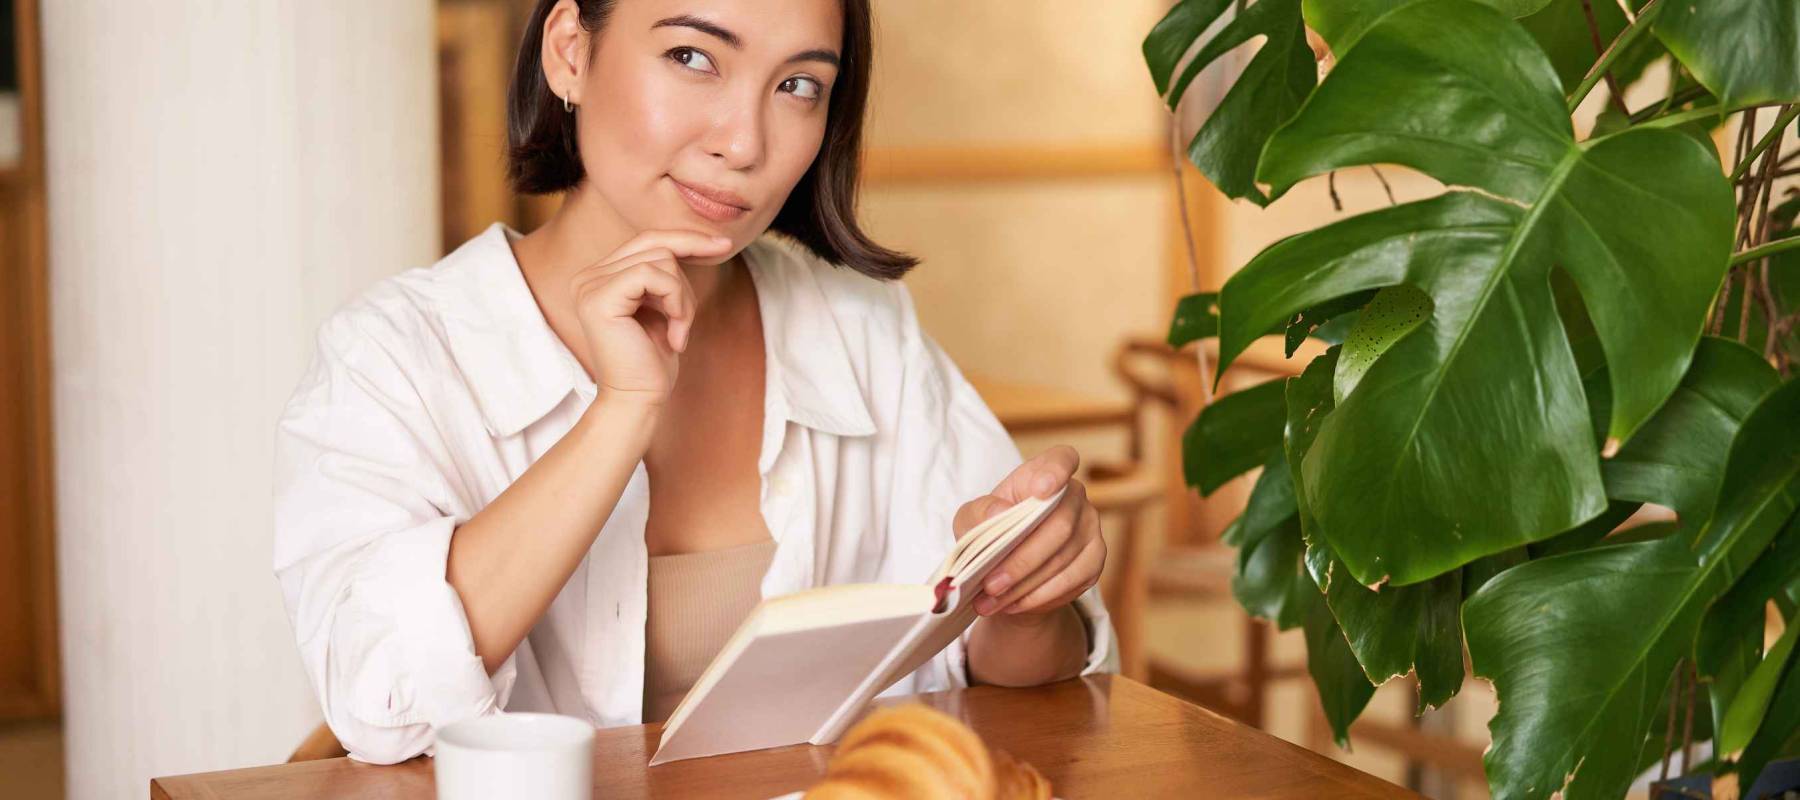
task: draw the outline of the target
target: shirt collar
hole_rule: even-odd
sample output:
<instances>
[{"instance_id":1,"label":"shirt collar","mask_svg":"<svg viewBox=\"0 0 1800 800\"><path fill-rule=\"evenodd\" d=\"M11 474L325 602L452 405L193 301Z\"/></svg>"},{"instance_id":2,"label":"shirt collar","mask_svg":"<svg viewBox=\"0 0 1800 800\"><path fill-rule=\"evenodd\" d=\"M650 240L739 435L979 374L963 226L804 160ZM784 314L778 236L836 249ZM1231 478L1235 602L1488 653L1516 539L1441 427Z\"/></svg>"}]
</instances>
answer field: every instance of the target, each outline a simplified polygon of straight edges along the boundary
<instances>
[{"instance_id":1,"label":"shirt collar","mask_svg":"<svg viewBox=\"0 0 1800 800\"><path fill-rule=\"evenodd\" d=\"M498 437L514 435L553 410L572 390L590 383L580 365L545 321L513 255L510 242L521 235L498 221L445 258L437 267L438 305L453 358L479 404L489 433Z\"/></svg>"},{"instance_id":2,"label":"shirt collar","mask_svg":"<svg viewBox=\"0 0 1800 800\"><path fill-rule=\"evenodd\" d=\"M593 390L584 370L545 321L515 259L509 242L521 235L498 221L445 258L437 268L438 303L452 355L480 405L489 433L499 438L516 434L552 411L573 390ZM765 337L768 382L765 412L838 437L872 435L876 429L839 327L810 262L764 238L752 243L744 252L756 288Z\"/></svg>"},{"instance_id":3,"label":"shirt collar","mask_svg":"<svg viewBox=\"0 0 1800 800\"><path fill-rule=\"evenodd\" d=\"M837 436L868 436L876 431L865 395L834 312L815 269L838 269L794 251L764 236L744 249L745 261L756 286L764 333L768 375L772 398L783 403L779 411L798 424Z\"/></svg>"}]
</instances>

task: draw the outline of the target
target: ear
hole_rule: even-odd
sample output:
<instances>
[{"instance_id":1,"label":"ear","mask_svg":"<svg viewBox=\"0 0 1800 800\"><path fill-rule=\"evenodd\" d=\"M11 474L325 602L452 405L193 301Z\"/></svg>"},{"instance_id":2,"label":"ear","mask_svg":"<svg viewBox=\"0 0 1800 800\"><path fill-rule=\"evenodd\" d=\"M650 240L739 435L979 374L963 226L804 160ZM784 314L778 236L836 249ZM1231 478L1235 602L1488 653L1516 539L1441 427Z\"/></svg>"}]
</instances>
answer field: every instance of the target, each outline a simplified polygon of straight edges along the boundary
<instances>
[{"instance_id":1,"label":"ear","mask_svg":"<svg viewBox=\"0 0 1800 800\"><path fill-rule=\"evenodd\" d=\"M582 26L579 19L580 11L574 0L559 0L545 18L540 58L546 81L553 93L573 104L580 103L579 88L583 81L589 45L589 34Z\"/></svg>"}]
</instances>

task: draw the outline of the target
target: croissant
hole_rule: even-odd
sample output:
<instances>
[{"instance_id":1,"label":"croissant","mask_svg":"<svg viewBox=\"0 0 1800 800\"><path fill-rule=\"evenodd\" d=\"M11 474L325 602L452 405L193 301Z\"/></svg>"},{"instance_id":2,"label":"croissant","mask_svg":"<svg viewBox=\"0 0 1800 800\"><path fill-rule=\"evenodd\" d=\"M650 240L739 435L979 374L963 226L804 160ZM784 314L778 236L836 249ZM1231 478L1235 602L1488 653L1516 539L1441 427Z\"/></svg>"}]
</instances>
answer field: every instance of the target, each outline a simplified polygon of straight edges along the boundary
<instances>
[{"instance_id":1,"label":"croissant","mask_svg":"<svg viewBox=\"0 0 1800 800\"><path fill-rule=\"evenodd\" d=\"M972 800L1050 800L1050 784L1033 767L1002 752L991 753L979 737L959 720L925 706L917 704L878 710L850 729L841 740L822 781L804 795L805 800L895 800L957 798Z\"/></svg>"}]
</instances>

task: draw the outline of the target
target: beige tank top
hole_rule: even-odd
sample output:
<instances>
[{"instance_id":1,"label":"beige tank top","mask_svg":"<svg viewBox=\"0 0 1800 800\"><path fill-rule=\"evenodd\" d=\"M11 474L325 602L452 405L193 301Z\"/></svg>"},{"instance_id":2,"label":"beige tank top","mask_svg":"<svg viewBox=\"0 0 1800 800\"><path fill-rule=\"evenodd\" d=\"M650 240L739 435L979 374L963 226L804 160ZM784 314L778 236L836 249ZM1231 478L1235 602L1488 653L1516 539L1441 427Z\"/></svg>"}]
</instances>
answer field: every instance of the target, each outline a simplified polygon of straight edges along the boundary
<instances>
[{"instance_id":1,"label":"beige tank top","mask_svg":"<svg viewBox=\"0 0 1800 800\"><path fill-rule=\"evenodd\" d=\"M771 563L776 545L771 539L763 542L711 551L659 556L649 558L643 715L644 723L665 721L749 613L761 600L760 584Z\"/></svg>"}]
</instances>

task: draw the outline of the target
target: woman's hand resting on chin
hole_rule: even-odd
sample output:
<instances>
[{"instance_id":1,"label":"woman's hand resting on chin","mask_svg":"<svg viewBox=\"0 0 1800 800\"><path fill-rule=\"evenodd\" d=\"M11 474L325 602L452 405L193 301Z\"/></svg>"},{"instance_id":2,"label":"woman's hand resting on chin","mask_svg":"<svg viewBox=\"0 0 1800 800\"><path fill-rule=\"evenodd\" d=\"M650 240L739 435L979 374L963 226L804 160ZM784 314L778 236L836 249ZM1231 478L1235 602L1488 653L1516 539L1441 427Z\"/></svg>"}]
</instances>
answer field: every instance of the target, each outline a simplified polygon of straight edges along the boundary
<instances>
[{"instance_id":1,"label":"woman's hand resting on chin","mask_svg":"<svg viewBox=\"0 0 1800 800\"><path fill-rule=\"evenodd\" d=\"M601 261L577 271L571 279L571 291L600 395L659 404L666 400L676 381L679 353L685 350L696 307L694 292L677 259L715 257L730 252L731 240L688 231L646 231L627 241Z\"/></svg>"}]
</instances>

